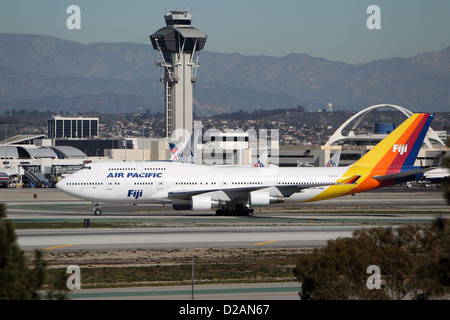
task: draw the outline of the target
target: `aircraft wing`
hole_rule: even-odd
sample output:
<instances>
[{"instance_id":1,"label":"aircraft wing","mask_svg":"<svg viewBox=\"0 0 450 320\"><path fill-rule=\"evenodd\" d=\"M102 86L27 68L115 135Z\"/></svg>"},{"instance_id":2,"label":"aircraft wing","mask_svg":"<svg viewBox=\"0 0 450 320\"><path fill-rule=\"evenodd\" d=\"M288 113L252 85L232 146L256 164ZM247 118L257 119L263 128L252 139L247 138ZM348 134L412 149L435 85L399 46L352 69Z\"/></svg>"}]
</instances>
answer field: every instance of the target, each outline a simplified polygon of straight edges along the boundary
<instances>
[{"instance_id":1,"label":"aircraft wing","mask_svg":"<svg viewBox=\"0 0 450 320\"><path fill-rule=\"evenodd\" d=\"M300 185L294 184L288 185L266 186L252 186L246 187L226 188L222 188L203 190L181 191L177 191L169 192L168 195L169 199L188 200L192 197L197 195L211 193L220 191L226 193L230 199L244 198L242 197L248 198L248 194L251 192L261 190L272 188L276 188L284 197L288 197L297 192L301 192L301 190L313 187L317 187L334 185L336 183L312 183L308 184L304 184Z\"/></svg>"},{"instance_id":2,"label":"aircraft wing","mask_svg":"<svg viewBox=\"0 0 450 320\"><path fill-rule=\"evenodd\" d=\"M264 188L258 187L259 188L252 187L248 187L250 188L222 189L213 189L203 190L181 191L177 191L169 192L168 195L169 199L188 200L192 197L197 195L204 194L212 193L221 191L227 193L234 193L236 192L241 193L245 192L248 193L252 191L258 190Z\"/></svg>"},{"instance_id":3,"label":"aircraft wing","mask_svg":"<svg viewBox=\"0 0 450 320\"><path fill-rule=\"evenodd\" d=\"M300 192L305 189L316 187L321 187L335 185L336 183L332 182L334 183L316 183L297 185L287 185L275 186L284 197L288 197L295 193Z\"/></svg>"},{"instance_id":4,"label":"aircraft wing","mask_svg":"<svg viewBox=\"0 0 450 320\"><path fill-rule=\"evenodd\" d=\"M420 173L424 173L431 170L435 169L437 167L428 167L426 168L420 168L393 174L381 175L373 176L372 178L379 181L398 179L407 177L415 175Z\"/></svg>"}]
</instances>

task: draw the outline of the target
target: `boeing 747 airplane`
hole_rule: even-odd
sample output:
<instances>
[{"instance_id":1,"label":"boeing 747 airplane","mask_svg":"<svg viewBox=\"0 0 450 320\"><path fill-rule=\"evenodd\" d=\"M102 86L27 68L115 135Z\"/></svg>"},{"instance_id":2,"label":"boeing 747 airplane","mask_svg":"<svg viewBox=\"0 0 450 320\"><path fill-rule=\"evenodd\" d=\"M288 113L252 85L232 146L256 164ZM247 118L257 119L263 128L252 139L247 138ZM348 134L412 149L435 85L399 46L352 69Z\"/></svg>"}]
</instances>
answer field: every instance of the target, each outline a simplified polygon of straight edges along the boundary
<instances>
[{"instance_id":1,"label":"boeing 747 airplane","mask_svg":"<svg viewBox=\"0 0 450 320\"><path fill-rule=\"evenodd\" d=\"M104 162L88 164L82 169L57 183L57 188L70 195L91 201L95 204L94 215L102 214L99 202L138 204L169 204L176 210L209 210L216 208L216 215L252 215L255 207L266 206L274 203L287 202L309 202L323 200L366 191L418 179L430 168L413 167L415 160L434 115L427 113L416 113L403 122L400 126L351 166L343 167L288 167L266 166L260 167L214 166L168 161L128 162Z\"/></svg>"}]
</instances>

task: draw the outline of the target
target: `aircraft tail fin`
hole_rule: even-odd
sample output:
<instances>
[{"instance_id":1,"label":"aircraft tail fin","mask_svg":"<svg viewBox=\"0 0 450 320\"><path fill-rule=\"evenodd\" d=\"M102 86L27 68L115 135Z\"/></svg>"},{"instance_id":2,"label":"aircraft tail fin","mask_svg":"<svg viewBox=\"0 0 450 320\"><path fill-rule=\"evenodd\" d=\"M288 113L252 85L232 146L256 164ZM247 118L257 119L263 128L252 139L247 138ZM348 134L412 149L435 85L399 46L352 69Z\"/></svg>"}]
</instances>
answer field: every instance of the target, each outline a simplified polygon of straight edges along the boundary
<instances>
[{"instance_id":1,"label":"aircraft tail fin","mask_svg":"<svg viewBox=\"0 0 450 320\"><path fill-rule=\"evenodd\" d=\"M423 168L413 166L434 115L429 113L417 113L412 115L385 138L346 170L346 171L336 183L336 185L329 188L320 195L308 201L314 201L326 199L347 194L352 194L408 181L415 180L427 170Z\"/></svg>"},{"instance_id":2,"label":"aircraft tail fin","mask_svg":"<svg viewBox=\"0 0 450 320\"><path fill-rule=\"evenodd\" d=\"M329 167L337 167L339 166L339 162L341 154L341 150L337 150L330 159L327 163L326 166Z\"/></svg>"},{"instance_id":3,"label":"aircraft tail fin","mask_svg":"<svg viewBox=\"0 0 450 320\"><path fill-rule=\"evenodd\" d=\"M416 113L410 117L378 144L367 153L352 166L357 167L372 167L379 174L390 174L402 172L413 167L419 151L434 115L429 113Z\"/></svg>"},{"instance_id":4,"label":"aircraft tail fin","mask_svg":"<svg viewBox=\"0 0 450 320\"><path fill-rule=\"evenodd\" d=\"M169 147L171 151L171 154L173 154L177 152L178 151L178 147L173 143L169 143Z\"/></svg>"},{"instance_id":5,"label":"aircraft tail fin","mask_svg":"<svg viewBox=\"0 0 450 320\"><path fill-rule=\"evenodd\" d=\"M171 156L169 160L173 161L182 162L193 163L198 141L199 135L198 130L194 130L189 139L184 142L179 148L173 143L169 143L169 147L171 151Z\"/></svg>"},{"instance_id":6,"label":"aircraft tail fin","mask_svg":"<svg viewBox=\"0 0 450 320\"><path fill-rule=\"evenodd\" d=\"M267 150L263 152L255 162L254 162L252 166L255 167L263 167L267 165L268 158L268 154Z\"/></svg>"},{"instance_id":7,"label":"aircraft tail fin","mask_svg":"<svg viewBox=\"0 0 450 320\"><path fill-rule=\"evenodd\" d=\"M358 180L357 187L353 192L359 192L417 179L423 174L424 170L417 171L418 167L414 166L417 156L434 115L429 113L417 113L412 115L384 139L350 167L346 174L347 178L353 175L361 175L362 179Z\"/></svg>"}]
</instances>

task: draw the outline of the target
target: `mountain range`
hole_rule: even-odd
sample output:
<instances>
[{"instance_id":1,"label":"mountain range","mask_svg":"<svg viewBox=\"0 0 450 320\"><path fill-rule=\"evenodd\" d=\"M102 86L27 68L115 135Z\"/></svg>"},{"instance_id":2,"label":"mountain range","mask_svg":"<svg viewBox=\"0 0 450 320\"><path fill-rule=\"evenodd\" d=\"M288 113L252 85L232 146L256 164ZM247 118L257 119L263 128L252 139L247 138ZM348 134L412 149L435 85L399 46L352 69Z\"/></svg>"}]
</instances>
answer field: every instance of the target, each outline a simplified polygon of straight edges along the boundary
<instances>
[{"instance_id":1,"label":"mountain range","mask_svg":"<svg viewBox=\"0 0 450 320\"><path fill-rule=\"evenodd\" d=\"M215 114L260 109L293 108L301 105L310 111L323 110L330 101L337 110L359 110L374 104L388 103L402 106L413 111L450 111L450 46L441 51L423 53L410 58L393 58L355 65L313 57L298 52L283 57L257 56L215 53L204 50L200 54L200 65L194 90L194 112L201 116L210 116ZM146 110L164 112L164 88L160 81L161 71L156 65L157 53L150 44L120 43L99 43L85 44L42 35L18 34L0 34L0 112L15 109L81 112L86 111L109 112L141 112Z\"/></svg>"}]
</instances>

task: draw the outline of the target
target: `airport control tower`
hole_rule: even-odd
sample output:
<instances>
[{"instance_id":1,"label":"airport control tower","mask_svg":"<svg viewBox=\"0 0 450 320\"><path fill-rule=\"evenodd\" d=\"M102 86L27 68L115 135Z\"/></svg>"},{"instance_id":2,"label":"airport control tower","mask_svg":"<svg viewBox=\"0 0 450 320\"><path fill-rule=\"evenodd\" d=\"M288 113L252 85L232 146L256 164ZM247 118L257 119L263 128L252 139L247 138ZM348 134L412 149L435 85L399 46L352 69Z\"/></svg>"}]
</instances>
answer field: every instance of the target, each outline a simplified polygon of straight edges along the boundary
<instances>
[{"instance_id":1,"label":"airport control tower","mask_svg":"<svg viewBox=\"0 0 450 320\"><path fill-rule=\"evenodd\" d=\"M193 85L196 81L196 73L198 65L198 52L203 49L206 42L207 36L203 33L191 25L192 15L185 11L171 11L164 16L167 26L160 29L150 36L150 39L154 49L159 52L159 60L157 64L161 69L162 73L161 80L165 86L165 107L166 129L166 137L170 137L173 131L177 129L184 129L192 134L193 114Z\"/></svg>"}]
</instances>

